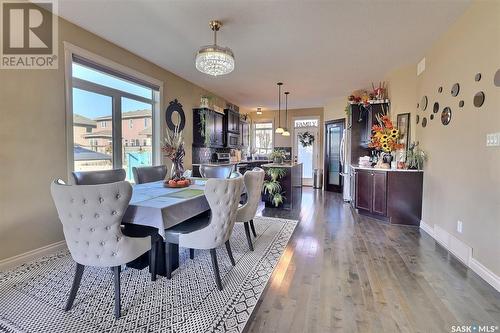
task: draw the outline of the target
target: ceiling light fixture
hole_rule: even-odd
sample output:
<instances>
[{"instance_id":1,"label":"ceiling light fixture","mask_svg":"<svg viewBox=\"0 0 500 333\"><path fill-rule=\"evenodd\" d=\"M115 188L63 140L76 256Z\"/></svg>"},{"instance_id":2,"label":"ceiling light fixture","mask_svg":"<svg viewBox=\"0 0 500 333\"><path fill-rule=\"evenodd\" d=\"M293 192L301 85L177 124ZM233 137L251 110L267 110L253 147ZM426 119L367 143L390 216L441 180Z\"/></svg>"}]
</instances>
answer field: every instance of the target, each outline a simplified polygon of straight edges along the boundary
<instances>
[{"instance_id":1,"label":"ceiling light fixture","mask_svg":"<svg viewBox=\"0 0 500 333\"><path fill-rule=\"evenodd\" d=\"M290 133L287 128L288 123L287 122L287 103L289 92L287 91L288 92L284 92L286 100L286 109L285 113L286 115L285 121L285 125L284 132L283 131L282 135L288 137L290 136Z\"/></svg>"},{"instance_id":2,"label":"ceiling light fixture","mask_svg":"<svg viewBox=\"0 0 500 333\"><path fill-rule=\"evenodd\" d=\"M215 44L201 47L197 53L195 63L197 68L200 72L214 76L229 74L234 70L235 64L234 55L231 49L226 47L221 47L217 45L217 32L222 26L222 22L213 19L209 24L210 28L214 31L214 43Z\"/></svg>"},{"instance_id":3,"label":"ceiling light fixture","mask_svg":"<svg viewBox=\"0 0 500 333\"><path fill-rule=\"evenodd\" d=\"M257 110L256 114L257 112L257 115L262 115L262 111L260 107L258 107Z\"/></svg>"},{"instance_id":4,"label":"ceiling light fixture","mask_svg":"<svg viewBox=\"0 0 500 333\"><path fill-rule=\"evenodd\" d=\"M278 126L275 131L276 134L281 134L285 131L284 130L281 126L281 118L280 114L281 106L281 86L283 85L282 81L277 83L278 87L278 98L279 112L278 119L279 123Z\"/></svg>"}]
</instances>

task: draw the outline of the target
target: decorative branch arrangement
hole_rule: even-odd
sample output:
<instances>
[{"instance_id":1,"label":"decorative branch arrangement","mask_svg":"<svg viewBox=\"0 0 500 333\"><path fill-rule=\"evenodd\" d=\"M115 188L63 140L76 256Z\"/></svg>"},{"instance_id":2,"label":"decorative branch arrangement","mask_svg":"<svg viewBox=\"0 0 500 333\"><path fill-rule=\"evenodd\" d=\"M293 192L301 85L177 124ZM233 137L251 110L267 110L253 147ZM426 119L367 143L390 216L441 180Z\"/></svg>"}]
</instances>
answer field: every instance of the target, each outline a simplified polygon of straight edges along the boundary
<instances>
[{"instance_id":1,"label":"decorative branch arrangement","mask_svg":"<svg viewBox=\"0 0 500 333\"><path fill-rule=\"evenodd\" d=\"M165 142L162 148L162 150L168 158L172 161L172 166L170 176L171 179L176 179L181 178L184 171L183 160L185 155L184 142L182 134L182 130L179 130L179 126L177 124L172 132L167 126L167 130L166 128Z\"/></svg>"}]
</instances>

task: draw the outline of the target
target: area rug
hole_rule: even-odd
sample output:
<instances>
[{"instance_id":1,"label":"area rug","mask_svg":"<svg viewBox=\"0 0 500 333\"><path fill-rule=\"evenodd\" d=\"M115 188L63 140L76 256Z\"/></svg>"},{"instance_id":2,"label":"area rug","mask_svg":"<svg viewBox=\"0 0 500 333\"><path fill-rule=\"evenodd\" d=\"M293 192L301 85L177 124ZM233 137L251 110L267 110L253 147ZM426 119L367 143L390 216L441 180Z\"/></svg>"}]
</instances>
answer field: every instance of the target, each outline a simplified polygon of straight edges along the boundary
<instances>
[{"instance_id":1,"label":"area rug","mask_svg":"<svg viewBox=\"0 0 500 333\"><path fill-rule=\"evenodd\" d=\"M242 224L236 224L230 240L237 266L231 265L224 246L217 250L224 291L218 291L215 285L209 251L196 251L194 260L190 260L188 250L181 249L179 269L174 272L171 281L161 276L153 283L147 268L139 271L128 267L121 274L122 316L116 321L113 315L114 304L112 272L108 269L86 267L79 291L72 309L68 312L63 311L70 289L76 265L67 251L44 257L10 271L0 273L0 332L140 332L238 332L242 331L282 254L298 221L273 218L258 217L254 221L257 237L254 241L255 251L250 253Z\"/></svg>"}]
</instances>

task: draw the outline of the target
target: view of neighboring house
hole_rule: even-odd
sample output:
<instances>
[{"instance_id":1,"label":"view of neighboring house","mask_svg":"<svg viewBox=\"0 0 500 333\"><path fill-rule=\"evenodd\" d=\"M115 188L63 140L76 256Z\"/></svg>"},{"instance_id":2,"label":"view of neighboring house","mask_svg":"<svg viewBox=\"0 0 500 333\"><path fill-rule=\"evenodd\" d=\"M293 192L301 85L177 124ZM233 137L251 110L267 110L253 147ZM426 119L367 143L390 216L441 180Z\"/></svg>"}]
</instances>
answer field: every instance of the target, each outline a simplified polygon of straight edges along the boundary
<instances>
[{"instance_id":1,"label":"view of neighboring house","mask_svg":"<svg viewBox=\"0 0 500 333\"><path fill-rule=\"evenodd\" d=\"M92 170L106 168L112 168L112 116L104 116L91 119L74 113L73 132L75 151L75 170ZM124 166L126 169L136 164L150 164L152 147L152 114L151 110L136 110L122 113L122 141ZM134 162L128 162L132 159Z\"/></svg>"}]
</instances>

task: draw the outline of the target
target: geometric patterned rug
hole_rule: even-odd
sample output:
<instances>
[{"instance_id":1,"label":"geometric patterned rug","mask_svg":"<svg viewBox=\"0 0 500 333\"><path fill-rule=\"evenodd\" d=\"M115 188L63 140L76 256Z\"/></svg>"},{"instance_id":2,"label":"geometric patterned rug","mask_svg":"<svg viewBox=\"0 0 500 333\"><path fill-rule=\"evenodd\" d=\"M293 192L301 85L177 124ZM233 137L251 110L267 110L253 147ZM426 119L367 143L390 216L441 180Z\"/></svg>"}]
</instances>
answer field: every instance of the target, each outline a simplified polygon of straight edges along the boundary
<instances>
[{"instance_id":1,"label":"geometric patterned rug","mask_svg":"<svg viewBox=\"0 0 500 333\"><path fill-rule=\"evenodd\" d=\"M216 250L224 291L219 291L215 284L209 251L195 251L195 260L190 260L188 250L180 248L180 267L173 273L171 281L159 275L156 282L151 281L148 269L139 270L128 268L121 272L121 295L122 313L118 321L114 317L114 291L112 273L109 269L86 267L79 290L72 309L67 312L63 310L68 297L75 270L75 264L66 250L20 266L13 270L0 273L0 333L24 332L28 333L43 332L232 332L242 332L255 306L282 254L298 221L256 216L254 220L257 236L254 240L254 252L248 250L243 224L236 223L230 240L237 266L231 265L224 246Z\"/></svg>"}]
</instances>

